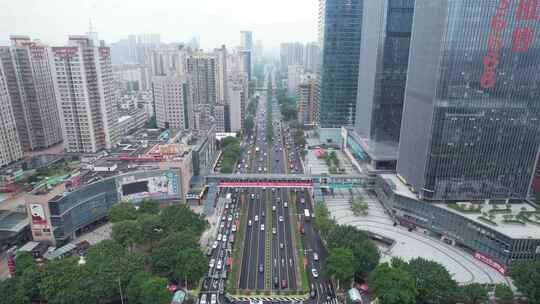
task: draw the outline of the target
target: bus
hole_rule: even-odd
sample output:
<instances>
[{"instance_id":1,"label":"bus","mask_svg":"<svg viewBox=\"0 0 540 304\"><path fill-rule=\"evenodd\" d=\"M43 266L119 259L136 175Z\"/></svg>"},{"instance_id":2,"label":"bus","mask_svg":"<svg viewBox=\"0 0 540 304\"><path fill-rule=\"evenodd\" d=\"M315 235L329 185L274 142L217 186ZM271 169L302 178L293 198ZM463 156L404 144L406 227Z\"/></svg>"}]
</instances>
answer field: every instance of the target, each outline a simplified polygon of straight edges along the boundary
<instances>
[{"instance_id":1,"label":"bus","mask_svg":"<svg viewBox=\"0 0 540 304\"><path fill-rule=\"evenodd\" d=\"M304 209L304 216L306 221L309 221L310 217L310 213L308 209Z\"/></svg>"}]
</instances>

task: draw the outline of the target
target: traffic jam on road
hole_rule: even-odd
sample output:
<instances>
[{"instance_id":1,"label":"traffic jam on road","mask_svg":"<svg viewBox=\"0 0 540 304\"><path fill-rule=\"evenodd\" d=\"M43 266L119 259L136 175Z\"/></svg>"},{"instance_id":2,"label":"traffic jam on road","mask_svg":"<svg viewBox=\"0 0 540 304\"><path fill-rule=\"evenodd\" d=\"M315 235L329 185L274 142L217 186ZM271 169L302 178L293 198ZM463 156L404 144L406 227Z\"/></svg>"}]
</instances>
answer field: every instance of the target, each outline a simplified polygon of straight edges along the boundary
<instances>
[{"instance_id":1,"label":"traffic jam on road","mask_svg":"<svg viewBox=\"0 0 540 304\"><path fill-rule=\"evenodd\" d=\"M272 187L268 188L232 189L222 189L220 202L224 204L220 218L216 239L211 247L208 276L204 281L200 304L213 304L222 303L230 299L223 296L227 278L230 270L233 242L242 242L239 273L235 285L239 290L250 291L286 290L301 291L301 275L299 266L301 262L309 275L309 298L304 302L315 303L337 303L333 286L321 272L321 264L327 254L320 238L312 226L312 220L315 216L310 191L306 189L297 189ZM295 146L289 126L282 120L277 99L272 98L272 116L273 140L267 140L266 131L267 124L266 93L262 93L255 123L255 134L245 137L242 145L245 149L238 162L234 172L238 174L254 173L263 174L299 174L303 173L298 151ZM247 219L244 225L240 225L240 200L246 204ZM298 237L298 230L304 249L303 255L299 255L294 239ZM235 233L243 228L243 238L235 240Z\"/></svg>"}]
</instances>

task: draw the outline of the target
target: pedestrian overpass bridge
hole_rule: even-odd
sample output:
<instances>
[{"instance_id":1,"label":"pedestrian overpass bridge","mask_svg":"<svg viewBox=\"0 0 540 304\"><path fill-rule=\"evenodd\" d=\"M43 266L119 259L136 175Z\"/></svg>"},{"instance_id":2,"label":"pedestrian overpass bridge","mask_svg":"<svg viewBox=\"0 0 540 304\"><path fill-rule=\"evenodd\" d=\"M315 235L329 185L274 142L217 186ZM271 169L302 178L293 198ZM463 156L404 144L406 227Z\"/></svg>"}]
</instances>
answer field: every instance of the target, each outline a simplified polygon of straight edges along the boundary
<instances>
[{"instance_id":1,"label":"pedestrian overpass bridge","mask_svg":"<svg viewBox=\"0 0 540 304\"><path fill-rule=\"evenodd\" d=\"M339 189L349 189L355 187L371 188L373 184L373 178L365 175L333 175L323 174L319 175L305 174L212 174L205 177L206 184L215 184L220 188L228 187L243 188L302 188Z\"/></svg>"}]
</instances>

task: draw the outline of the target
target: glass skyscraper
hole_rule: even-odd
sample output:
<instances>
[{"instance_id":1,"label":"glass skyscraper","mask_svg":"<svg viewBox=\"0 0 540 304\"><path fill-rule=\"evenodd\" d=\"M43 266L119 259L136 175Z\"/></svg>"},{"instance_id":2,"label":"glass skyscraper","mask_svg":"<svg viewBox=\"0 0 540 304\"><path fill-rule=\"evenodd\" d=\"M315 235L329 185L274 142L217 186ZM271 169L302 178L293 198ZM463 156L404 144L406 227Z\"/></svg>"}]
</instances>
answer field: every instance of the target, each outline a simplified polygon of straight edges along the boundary
<instances>
[{"instance_id":1,"label":"glass skyscraper","mask_svg":"<svg viewBox=\"0 0 540 304\"><path fill-rule=\"evenodd\" d=\"M355 129L358 134L365 139L371 153L376 154L371 156L376 158L380 155L394 155L394 162L397 155L406 80L411 32L414 8L414 0L380 0L376 1L365 1L360 55L360 69L358 79L358 90L356 110Z\"/></svg>"},{"instance_id":2,"label":"glass skyscraper","mask_svg":"<svg viewBox=\"0 0 540 304\"><path fill-rule=\"evenodd\" d=\"M482 0L416 0L406 90L398 156L397 173L420 197L430 200L448 200L521 199L526 198L533 175L540 141L539 131L540 105L540 55L539 48L540 18L536 1Z\"/></svg>"},{"instance_id":3,"label":"glass skyscraper","mask_svg":"<svg viewBox=\"0 0 540 304\"><path fill-rule=\"evenodd\" d=\"M319 34L323 51L322 59L321 78L320 123L321 127L331 127L352 126L354 122L358 80L358 71L360 50L363 0L320 0L320 15Z\"/></svg>"}]
</instances>

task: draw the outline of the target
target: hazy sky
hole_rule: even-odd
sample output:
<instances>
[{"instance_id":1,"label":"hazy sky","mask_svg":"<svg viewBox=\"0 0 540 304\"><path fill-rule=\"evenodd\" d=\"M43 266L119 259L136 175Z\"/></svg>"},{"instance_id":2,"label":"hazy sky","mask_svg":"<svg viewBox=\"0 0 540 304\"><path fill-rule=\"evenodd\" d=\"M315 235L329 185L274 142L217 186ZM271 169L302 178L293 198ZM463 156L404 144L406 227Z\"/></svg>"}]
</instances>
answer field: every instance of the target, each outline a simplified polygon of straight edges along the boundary
<instances>
[{"instance_id":1,"label":"hazy sky","mask_svg":"<svg viewBox=\"0 0 540 304\"><path fill-rule=\"evenodd\" d=\"M90 17L95 29L99 34L100 39L104 39L109 43L124 38L129 34L148 33L161 33L163 42L177 42L186 41L193 36L199 36L202 48L209 50L224 43L230 47L239 46L240 30L253 30L253 41L261 39L266 52L271 48L275 51L282 41L315 41L317 36L318 0L312 0L0 0L0 44L5 45L8 41L8 36L12 34L26 34L52 45L64 44L69 34L82 34L88 32Z\"/></svg>"}]
</instances>

